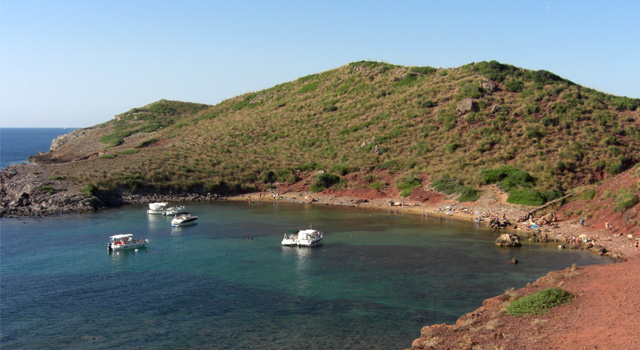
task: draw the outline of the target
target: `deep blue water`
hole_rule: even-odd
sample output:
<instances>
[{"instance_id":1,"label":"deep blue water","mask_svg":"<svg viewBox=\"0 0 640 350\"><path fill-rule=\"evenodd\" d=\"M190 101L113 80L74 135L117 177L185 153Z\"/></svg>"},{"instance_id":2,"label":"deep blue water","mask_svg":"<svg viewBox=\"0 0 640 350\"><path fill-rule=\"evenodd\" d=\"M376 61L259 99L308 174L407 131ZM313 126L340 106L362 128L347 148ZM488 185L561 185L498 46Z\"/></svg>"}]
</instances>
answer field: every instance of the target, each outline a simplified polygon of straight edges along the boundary
<instances>
[{"instance_id":1,"label":"deep blue water","mask_svg":"<svg viewBox=\"0 0 640 350\"><path fill-rule=\"evenodd\" d=\"M499 294L511 287L520 287L549 272L576 264L582 265L606 262L602 258L587 252L555 249L555 245L525 243L520 249L500 249L493 244L496 234L472 224L352 208L289 204L216 202L187 204L189 211L200 217L198 226L171 229L168 217L146 216L146 207L136 206L88 214L77 214L38 219L0 219L0 287L0 347L4 349L205 349L406 349L425 324L450 322L480 306L483 299ZM316 249L280 247L283 232L310 226L325 231L324 244ZM152 241L146 250L109 255L105 246L109 235L131 232ZM506 263L513 256L522 261L517 266Z\"/></svg>"},{"instance_id":2,"label":"deep blue water","mask_svg":"<svg viewBox=\"0 0 640 350\"><path fill-rule=\"evenodd\" d=\"M63 128L0 128L0 170L12 164L28 163L28 157L34 155L40 152L45 152L49 150L52 140L61 135L69 133L75 129Z\"/></svg>"}]
</instances>

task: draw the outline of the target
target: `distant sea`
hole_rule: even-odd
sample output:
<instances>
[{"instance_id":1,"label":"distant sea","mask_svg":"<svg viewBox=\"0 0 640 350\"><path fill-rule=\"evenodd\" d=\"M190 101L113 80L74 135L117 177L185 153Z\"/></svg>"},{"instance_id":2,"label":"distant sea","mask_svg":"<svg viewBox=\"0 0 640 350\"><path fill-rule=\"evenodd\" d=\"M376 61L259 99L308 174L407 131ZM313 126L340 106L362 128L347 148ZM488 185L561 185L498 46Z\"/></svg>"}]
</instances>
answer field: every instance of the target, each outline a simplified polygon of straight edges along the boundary
<instances>
[{"instance_id":1,"label":"distant sea","mask_svg":"<svg viewBox=\"0 0 640 350\"><path fill-rule=\"evenodd\" d=\"M69 133L75 129L69 128L0 128L0 168L3 169L13 164L28 163L28 158L40 152L45 152L49 150L52 140L61 135Z\"/></svg>"}]
</instances>

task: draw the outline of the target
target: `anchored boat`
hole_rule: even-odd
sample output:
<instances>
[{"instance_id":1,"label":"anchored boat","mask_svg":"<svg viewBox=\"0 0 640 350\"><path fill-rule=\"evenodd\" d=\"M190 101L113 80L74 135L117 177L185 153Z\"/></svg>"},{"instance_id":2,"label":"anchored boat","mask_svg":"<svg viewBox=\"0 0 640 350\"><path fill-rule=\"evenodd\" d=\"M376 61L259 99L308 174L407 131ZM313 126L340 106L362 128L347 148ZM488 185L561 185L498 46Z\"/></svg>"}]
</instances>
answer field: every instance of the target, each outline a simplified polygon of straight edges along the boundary
<instances>
[{"instance_id":1,"label":"anchored boat","mask_svg":"<svg viewBox=\"0 0 640 350\"><path fill-rule=\"evenodd\" d=\"M133 234L121 234L117 235L111 236L108 244L108 252L117 251L131 249L135 249L145 247L146 244L149 243L149 239L140 240L136 240L133 238Z\"/></svg>"},{"instance_id":2,"label":"anchored boat","mask_svg":"<svg viewBox=\"0 0 640 350\"><path fill-rule=\"evenodd\" d=\"M290 234L285 232L282 242L282 246L297 246L312 247L316 246L320 244L323 237L323 233L314 229L307 229L305 230L300 230L296 233Z\"/></svg>"},{"instance_id":3,"label":"anchored boat","mask_svg":"<svg viewBox=\"0 0 640 350\"><path fill-rule=\"evenodd\" d=\"M171 222L171 226L176 227L184 226L193 225L197 223L198 217L192 215L188 213L184 213L182 214L177 216L173 218Z\"/></svg>"},{"instance_id":4,"label":"anchored boat","mask_svg":"<svg viewBox=\"0 0 640 350\"><path fill-rule=\"evenodd\" d=\"M158 215L171 216L183 213L185 212L185 206L167 206L170 204L166 202L158 202L156 203L149 203L149 208L146 214L153 215Z\"/></svg>"}]
</instances>

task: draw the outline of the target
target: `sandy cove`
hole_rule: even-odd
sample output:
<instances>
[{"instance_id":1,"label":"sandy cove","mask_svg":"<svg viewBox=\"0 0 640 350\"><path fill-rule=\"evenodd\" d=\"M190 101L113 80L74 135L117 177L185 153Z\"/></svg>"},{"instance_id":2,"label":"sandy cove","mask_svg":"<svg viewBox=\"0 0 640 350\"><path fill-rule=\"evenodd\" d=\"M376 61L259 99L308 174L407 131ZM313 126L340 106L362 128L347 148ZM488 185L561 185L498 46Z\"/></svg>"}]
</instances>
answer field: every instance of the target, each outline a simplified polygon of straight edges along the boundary
<instances>
[{"instance_id":1,"label":"sandy cove","mask_svg":"<svg viewBox=\"0 0 640 350\"><path fill-rule=\"evenodd\" d=\"M559 239L565 247L570 248L571 239L585 234L598 245L602 245L617 263L609 265L576 266L560 271L554 271L521 289L507 291L502 295L484 301L478 309L463 316L453 325L428 325L422 328L418 338L413 341L411 349L569 349L637 349L640 343L640 296L640 249L635 246L640 234L636 232L613 232L572 221L561 221L540 227L552 239ZM341 205L419 215L437 215L463 221L474 221L480 211L484 215L504 216L512 222L526 214L528 210L506 204L499 194L491 198L468 204L444 200L418 202L387 197L363 198L346 195L340 192L330 193L314 193L303 191L288 191L280 193L274 191L240 195L226 198L235 201L281 201L295 203L313 203L317 205ZM516 298L552 286L559 286L576 296L572 302L555 308L543 315L515 317L503 312L507 304ZM516 235L529 235L526 230L516 230ZM585 247L573 246L578 250Z\"/></svg>"}]
</instances>

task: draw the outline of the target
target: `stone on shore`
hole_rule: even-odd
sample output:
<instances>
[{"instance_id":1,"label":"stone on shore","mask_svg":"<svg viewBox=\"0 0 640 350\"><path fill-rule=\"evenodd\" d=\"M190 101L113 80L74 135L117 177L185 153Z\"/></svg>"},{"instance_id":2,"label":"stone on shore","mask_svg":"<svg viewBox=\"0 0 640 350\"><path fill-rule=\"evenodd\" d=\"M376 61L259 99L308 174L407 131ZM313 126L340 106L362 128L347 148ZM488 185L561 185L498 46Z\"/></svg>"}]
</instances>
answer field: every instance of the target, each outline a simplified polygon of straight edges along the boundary
<instances>
[{"instance_id":1,"label":"stone on shore","mask_svg":"<svg viewBox=\"0 0 640 350\"><path fill-rule=\"evenodd\" d=\"M520 241L520 237L515 234L511 233L506 233L501 235L496 239L495 243L497 246L504 247L520 247L521 245Z\"/></svg>"}]
</instances>

